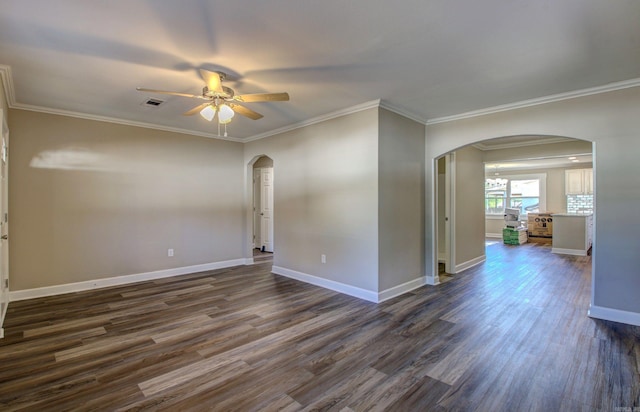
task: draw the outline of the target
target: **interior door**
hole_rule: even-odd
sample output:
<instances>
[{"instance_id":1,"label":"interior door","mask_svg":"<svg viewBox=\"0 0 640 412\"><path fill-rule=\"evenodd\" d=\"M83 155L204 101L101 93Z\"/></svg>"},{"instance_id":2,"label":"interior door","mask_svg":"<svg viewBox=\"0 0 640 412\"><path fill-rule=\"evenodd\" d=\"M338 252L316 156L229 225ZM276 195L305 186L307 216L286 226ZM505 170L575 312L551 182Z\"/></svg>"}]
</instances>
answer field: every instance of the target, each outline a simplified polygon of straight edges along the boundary
<instances>
[{"instance_id":1,"label":"interior door","mask_svg":"<svg viewBox=\"0 0 640 412\"><path fill-rule=\"evenodd\" d=\"M9 302L9 269L8 260L9 256L8 227L8 154L9 132L4 112L0 109L0 122L2 129L1 137L0 174L0 337L4 336L2 327Z\"/></svg>"},{"instance_id":2,"label":"interior door","mask_svg":"<svg viewBox=\"0 0 640 412\"><path fill-rule=\"evenodd\" d=\"M273 234L274 230L273 225L273 207L274 203L273 198L273 168L261 168L261 183L260 204L261 230L262 244L264 251L273 252Z\"/></svg>"}]
</instances>

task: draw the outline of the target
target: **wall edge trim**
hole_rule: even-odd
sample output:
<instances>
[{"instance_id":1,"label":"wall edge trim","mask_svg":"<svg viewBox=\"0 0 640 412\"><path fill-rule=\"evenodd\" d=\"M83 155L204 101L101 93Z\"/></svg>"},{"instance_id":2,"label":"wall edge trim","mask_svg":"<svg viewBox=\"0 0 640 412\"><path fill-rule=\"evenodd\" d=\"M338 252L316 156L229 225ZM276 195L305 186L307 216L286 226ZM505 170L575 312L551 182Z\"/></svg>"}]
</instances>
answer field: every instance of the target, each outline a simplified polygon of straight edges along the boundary
<instances>
[{"instance_id":1,"label":"wall edge trim","mask_svg":"<svg viewBox=\"0 0 640 412\"><path fill-rule=\"evenodd\" d=\"M640 86L640 78L627 80L618 82L614 82L599 86L550 95L532 99L480 109L458 114L429 119L425 125L430 125L460 120L487 115L502 112L566 100L614 91L626 89Z\"/></svg>"},{"instance_id":2,"label":"wall edge trim","mask_svg":"<svg viewBox=\"0 0 640 412\"><path fill-rule=\"evenodd\" d=\"M284 133L326 121L352 114L376 107L380 107L381 101L377 99L336 111L321 115L296 123L255 135L242 140L245 144L246 143L258 140L271 136Z\"/></svg>"},{"instance_id":3,"label":"wall edge trim","mask_svg":"<svg viewBox=\"0 0 640 412\"><path fill-rule=\"evenodd\" d=\"M486 261L486 255L482 255L462 263L455 266L454 273L455 274L456 274L473 267L482 263Z\"/></svg>"},{"instance_id":4,"label":"wall edge trim","mask_svg":"<svg viewBox=\"0 0 640 412\"><path fill-rule=\"evenodd\" d=\"M603 307L595 305L590 305L587 315L592 318L610 321L632 325L636 326L640 326L640 313L638 313L611 308Z\"/></svg>"},{"instance_id":5,"label":"wall edge trim","mask_svg":"<svg viewBox=\"0 0 640 412\"><path fill-rule=\"evenodd\" d=\"M365 300L376 303L378 302L378 293L350 285L304 273L290 269L273 265L272 269L272 273L324 288Z\"/></svg>"},{"instance_id":6,"label":"wall edge trim","mask_svg":"<svg viewBox=\"0 0 640 412\"><path fill-rule=\"evenodd\" d=\"M580 256L587 256L587 251L578 249L555 248L552 248L551 252L553 253Z\"/></svg>"},{"instance_id":7,"label":"wall edge trim","mask_svg":"<svg viewBox=\"0 0 640 412\"><path fill-rule=\"evenodd\" d=\"M104 278L93 280L36 288L13 291L9 292L10 302L69 293L98 289L107 287L116 286L145 281L190 274L211 270L244 265L245 259L231 259L233 260L222 261L176 268L126 275Z\"/></svg>"},{"instance_id":8,"label":"wall edge trim","mask_svg":"<svg viewBox=\"0 0 640 412\"><path fill-rule=\"evenodd\" d=\"M378 293L378 303L385 301L404 294L428 284L426 276L420 276L412 280L396 286L387 289L383 291Z\"/></svg>"}]
</instances>

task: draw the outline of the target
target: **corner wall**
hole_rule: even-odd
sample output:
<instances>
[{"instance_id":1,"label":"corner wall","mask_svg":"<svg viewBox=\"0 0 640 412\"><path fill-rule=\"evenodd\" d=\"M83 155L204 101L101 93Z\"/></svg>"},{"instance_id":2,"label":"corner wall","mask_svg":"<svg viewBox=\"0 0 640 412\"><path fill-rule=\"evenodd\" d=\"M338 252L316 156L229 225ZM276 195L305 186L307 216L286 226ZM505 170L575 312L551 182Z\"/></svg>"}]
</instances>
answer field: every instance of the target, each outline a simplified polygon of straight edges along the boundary
<instances>
[{"instance_id":1,"label":"corner wall","mask_svg":"<svg viewBox=\"0 0 640 412\"><path fill-rule=\"evenodd\" d=\"M378 170L379 182L378 204L379 210L379 291L383 291L424 278L424 180L425 126L384 109L380 109Z\"/></svg>"},{"instance_id":2,"label":"corner wall","mask_svg":"<svg viewBox=\"0 0 640 412\"><path fill-rule=\"evenodd\" d=\"M455 269L456 273L483 261L485 257L485 220L484 197L484 164L482 159L483 153L474 147L469 146L455 151Z\"/></svg>"},{"instance_id":3,"label":"corner wall","mask_svg":"<svg viewBox=\"0 0 640 412\"><path fill-rule=\"evenodd\" d=\"M12 109L10 123L11 135L10 194L11 226L10 271L12 291L46 287L235 260L242 258L243 194L242 144L154 130ZM174 249L174 257L168 257L169 248Z\"/></svg>"},{"instance_id":4,"label":"corner wall","mask_svg":"<svg viewBox=\"0 0 640 412\"><path fill-rule=\"evenodd\" d=\"M293 130L244 144L244 169L256 156L266 155L274 160L274 272L326 287L342 290L372 300L378 290L378 111L376 107ZM247 191L248 181L245 175L246 206L250 205L250 195ZM245 237L245 254L249 251L250 241ZM326 255L326 263L321 263L321 254Z\"/></svg>"}]
</instances>

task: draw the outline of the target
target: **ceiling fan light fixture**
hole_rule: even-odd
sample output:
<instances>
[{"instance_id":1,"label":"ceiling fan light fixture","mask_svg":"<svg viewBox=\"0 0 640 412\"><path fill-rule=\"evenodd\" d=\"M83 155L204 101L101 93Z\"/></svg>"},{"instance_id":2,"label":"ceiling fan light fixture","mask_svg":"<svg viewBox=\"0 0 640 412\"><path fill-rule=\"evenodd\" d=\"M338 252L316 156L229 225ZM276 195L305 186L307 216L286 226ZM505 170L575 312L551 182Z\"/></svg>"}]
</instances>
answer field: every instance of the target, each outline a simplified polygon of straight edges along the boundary
<instances>
[{"instance_id":1,"label":"ceiling fan light fixture","mask_svg":"<svg viewBox=\"0 0 640 412\"><path fill-rule=\"evenodd\" d=\"M235 114L233 110L229 106L225 104L222 104L218 106L218 115L219 123L222 124L226 124L230 122L234 116Z\"/></svg>"},{"instance_id":2,"label":"ceiling fan light fixture","mask_svg":"<svg viewBox=\"0 0 640 412\"><path fill-rule=\"evenodd\" d=\"M208 121L212 121L215 115L216 111L215 107L211 105L207 105L200 111L200 115L205 119Z\"/></svg>"}]
</instances>

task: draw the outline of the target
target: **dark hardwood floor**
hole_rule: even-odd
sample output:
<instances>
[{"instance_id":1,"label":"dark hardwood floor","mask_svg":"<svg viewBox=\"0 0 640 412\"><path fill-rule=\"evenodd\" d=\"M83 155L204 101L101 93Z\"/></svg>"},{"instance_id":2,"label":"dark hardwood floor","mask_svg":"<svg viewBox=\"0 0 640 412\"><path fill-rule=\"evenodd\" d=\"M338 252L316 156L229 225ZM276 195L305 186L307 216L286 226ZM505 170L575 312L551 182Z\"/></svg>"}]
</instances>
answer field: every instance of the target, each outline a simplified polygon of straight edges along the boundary
<instances>
[{"instance_id":1,"label":"dark hardwood floor","mask_svg":"<svg viewBox=\"0 0 640 412\"><path fill-rule=\"evenodd\" d=\"M640 406L640 328L588 318L591 258L553 255L546 244L507 246L497 243L487 247L488 261L436 287L427 286L378 305L271 274L270 262L99 290L10 303L5 325L6 338L0 341L0 410L15 410L212 410L269 411L273 410L508 411L631 411Z\"/></svg>"}]
</instances>

